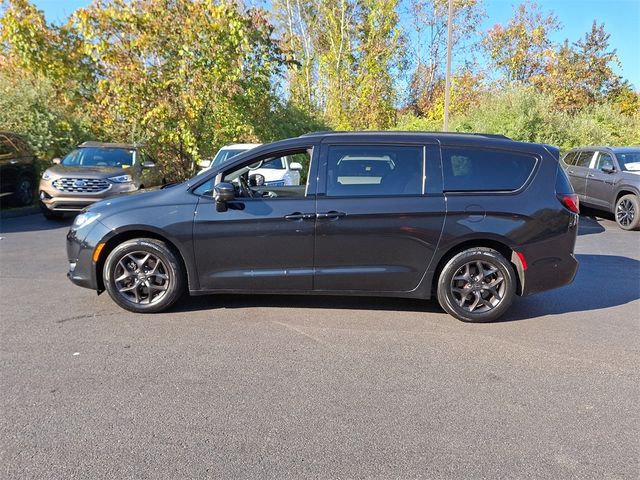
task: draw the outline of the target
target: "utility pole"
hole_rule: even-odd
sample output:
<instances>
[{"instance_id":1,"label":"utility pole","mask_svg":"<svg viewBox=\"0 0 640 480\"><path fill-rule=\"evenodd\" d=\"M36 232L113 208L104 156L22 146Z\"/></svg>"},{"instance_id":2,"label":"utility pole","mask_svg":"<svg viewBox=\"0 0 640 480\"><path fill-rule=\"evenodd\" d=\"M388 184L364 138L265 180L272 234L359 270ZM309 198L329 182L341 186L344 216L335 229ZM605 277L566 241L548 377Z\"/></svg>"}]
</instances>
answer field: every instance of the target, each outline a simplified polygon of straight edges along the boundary
<instances>
[{"instance_id":1,"label":"utility pole","mask_svg":"<svg viewBox=\"0 0 640 480\"><path fill-rule=\"evenodd\" d=\"M447 40L447 62L446 69L445 92L444 119L444 124L443 131L449 131L449 116L450 94L451 82L450 75L451 77L452 35L453 0L448 0L448 12L447 31L448 35Z\"/></svg>"}]
</instances>

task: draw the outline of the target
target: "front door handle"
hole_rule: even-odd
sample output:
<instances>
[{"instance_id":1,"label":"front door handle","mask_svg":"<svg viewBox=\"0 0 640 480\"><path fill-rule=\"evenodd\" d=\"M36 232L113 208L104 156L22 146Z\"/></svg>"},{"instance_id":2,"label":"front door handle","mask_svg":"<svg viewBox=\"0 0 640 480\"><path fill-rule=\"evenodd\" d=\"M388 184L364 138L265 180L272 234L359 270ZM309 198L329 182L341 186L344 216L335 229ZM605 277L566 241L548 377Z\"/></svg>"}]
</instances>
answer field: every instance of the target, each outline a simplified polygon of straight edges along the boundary
<instances>
[{"instance_id":1,"label":"front door handle","mask_svg":"<svg viewBox=\"0 0 640 480\"><path fill-rule=\"evenodd\" d=\"M284 218L288 220L300 220L313 219L317 216L313 213L305 213L295 212L293 213L285 216Z\"/></svg>"},{"instance_id":2,"label":"front door handle","mask_svg":"<svg viewBox=\"0 0 640 480\"><path fill-rule=\"evenodd\" d=\"M315 216L320 219L334 219L346 216L346 213L342 212L334 211L328 211L330 212L323 213L319 213Z\"/></svg>"},{"instance_id":3,"label":"front door handle","mask_svg":"<svg viewBox=\"0 0 640 480\"><path fill-rule=\"evenodd\" d=\"M588 177L592 178L596 176L594 175L596 174L590 173L589 172Z\"/></svg>"}]
</instances>

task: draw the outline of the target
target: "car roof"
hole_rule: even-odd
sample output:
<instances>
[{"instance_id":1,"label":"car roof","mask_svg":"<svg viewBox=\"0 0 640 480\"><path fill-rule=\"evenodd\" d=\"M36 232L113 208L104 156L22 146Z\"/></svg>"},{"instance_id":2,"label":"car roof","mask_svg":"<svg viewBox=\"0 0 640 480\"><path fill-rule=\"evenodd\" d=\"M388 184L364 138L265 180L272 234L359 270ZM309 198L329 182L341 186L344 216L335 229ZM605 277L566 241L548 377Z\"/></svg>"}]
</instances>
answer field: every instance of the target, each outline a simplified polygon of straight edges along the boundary
<instances>
[{"instance_id":1,"label":"car roof","mask_svg":"<svg viewBox=\"0 0 640 480\"><path fill-rule=\"evenodd\" d=\"M439 139L444 137L449 138L453 138L481 137L505 140L512 140L508 137L501 134L479 133L455 132L420 131L399 131L387 130L383 131L369 130L363 131L321 131L306 133L299 137L312 137L316 136L321 137L350 136L356 135L369 136L421 136Z\"/></svg>"},{"instance_id":2,"label":"car roof","mask_svg":"<svg viewBox=\"0 0 640 480\"><path fill-rule=\"evenodd\" d=\"M232 144L226 145L220 149L250 149L255 148L262 145L263 144L257 143L240 143L236 144Z\"/></svg>"},{"instance_id":3,"label":"car roof","mask_svg":"<svg viewBox=\"0 0 640 480\"><path fill-rule=\"evenodd\" d=\"M92 141L85 141L77 147L80 148L101 148L122 149L135 150L141 148L141 145L137 144L115 143L102 142Z\"/></svg>"},{"instance_id":4,"label":"car roof","mask_svg":"<svg viewBox=\"0 0 640 480\"><path fill-rule=\"evenodd\" d=\"M587 146L575 147L567 151L584 151L607 150L616 153L636 152L640 151L640 146L627 146L623 147L609 146L595 145L593 146Z\"/></svg>"}]
</instances>

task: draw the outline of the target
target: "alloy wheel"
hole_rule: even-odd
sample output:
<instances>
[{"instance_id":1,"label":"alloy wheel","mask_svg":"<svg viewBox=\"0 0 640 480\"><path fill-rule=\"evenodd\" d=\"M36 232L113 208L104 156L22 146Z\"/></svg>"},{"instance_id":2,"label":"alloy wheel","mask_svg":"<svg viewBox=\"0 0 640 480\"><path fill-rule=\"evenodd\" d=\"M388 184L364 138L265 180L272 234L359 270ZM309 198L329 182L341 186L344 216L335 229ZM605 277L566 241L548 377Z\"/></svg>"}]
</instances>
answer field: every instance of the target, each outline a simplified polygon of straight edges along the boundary
<instances>
[{"instance_id":1,"label":"alloy wheel","mask_svg":"<svg viewBox=\"0 0 640 480\"><path fill-rule=\"evenodd\" d=\"M114 281L117 291L125 300L137 304L147 305L159 302L165 295L170 285L171 279L169 272L162 260L154 254L143 251L135 251L126 254L119 260L114 271Z\"/></svg>"},{"instance_id":2,"label":"alloy wheel","mask_svg":"<svg viewBox=\"0 0 640 480\"><path fill-rule=\"evenodd\" d=\"M494 309L502 302L505 294L506 284L504 276L500 270L494 265L486 261L478 260L474 260L463 265L457 270L452 279L450 287L455 301L459 307L471 313L484 313Z\"/></svg>"},{"instance_id":3,"label":"alloy wheel","mask_svg":"<svg viewBox=\"0 0 640 480\"><path fill-rule=\"evenodd\" d=\"M635 211L633 203L627 199L622 199L618 204L616 208L616 218L619 224L626 227L630 225L633 221L635 217Z\"/></svg>"}]
</instances>

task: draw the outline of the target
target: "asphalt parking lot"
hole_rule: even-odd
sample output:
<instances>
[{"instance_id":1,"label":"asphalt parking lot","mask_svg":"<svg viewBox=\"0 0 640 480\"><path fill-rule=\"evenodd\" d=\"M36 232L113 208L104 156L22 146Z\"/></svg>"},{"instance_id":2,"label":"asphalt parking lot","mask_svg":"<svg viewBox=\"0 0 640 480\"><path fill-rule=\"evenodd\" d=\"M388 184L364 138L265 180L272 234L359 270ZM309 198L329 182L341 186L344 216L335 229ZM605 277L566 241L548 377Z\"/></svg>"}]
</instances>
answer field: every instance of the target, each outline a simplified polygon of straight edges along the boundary
<instances>
[{"instance_id":1,"label":"asphalt parking lot","mask_svg":"<svg viewBox=\"0 0 640 480\"><path fill-rule=\"evenodd\" d=\"M122 311L106 296L73 286L66 278L64 239L69 223L47 222L39 215L0 220L0 267L1 363L0 474L2 478L593 478L638 478L640 471L640 233L620 231L611 220L582 217L576 253L581 266L573 286L518 300L503 322L481 325L464 324L444 314L436 303L390 299L314 297L199 297L186 300L170 313L144 316Z\"/></svg>"}]
</instances>

